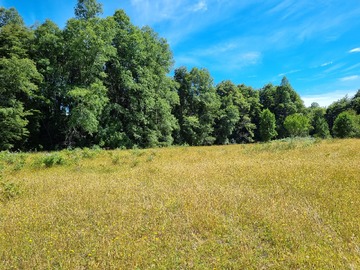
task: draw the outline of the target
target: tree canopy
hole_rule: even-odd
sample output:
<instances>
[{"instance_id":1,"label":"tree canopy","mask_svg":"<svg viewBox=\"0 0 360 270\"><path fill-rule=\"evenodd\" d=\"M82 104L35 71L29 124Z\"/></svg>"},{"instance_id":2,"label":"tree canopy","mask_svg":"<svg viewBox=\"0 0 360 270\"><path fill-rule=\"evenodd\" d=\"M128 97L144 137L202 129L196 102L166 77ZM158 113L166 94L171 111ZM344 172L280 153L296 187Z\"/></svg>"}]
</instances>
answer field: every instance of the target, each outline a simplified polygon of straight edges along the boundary
<instances>
[{"instance_id":1,"label":"tree canopy","mask_svg":"<svg viewBox=\"0 0 360 270\"><path fill-rule=\"evenodd\" d=\"M359 136L360 90L353 98L345 97L325 109L314 103L308 109L285 76L279 85L268 84L258 90L243 84L237 85L227 80L216 84L207 68L193 67L178 67L173 70L174 59L169 44L150 27L140 28L132 24L130 19L123 10L116 10L112 16L102 17L102 4L94 0L78 0L74 8L74 17L68 19L65 27L61 30L51 19L32 27L27 27L17 9L0 7L0 137L0 150L50 150L68 147L89 147L95 145L108 148L156 147L173 145L203 145L256 142L293 136L310 136L326 138L332 135L338 137Z\"/></svg>"}]
</instances>

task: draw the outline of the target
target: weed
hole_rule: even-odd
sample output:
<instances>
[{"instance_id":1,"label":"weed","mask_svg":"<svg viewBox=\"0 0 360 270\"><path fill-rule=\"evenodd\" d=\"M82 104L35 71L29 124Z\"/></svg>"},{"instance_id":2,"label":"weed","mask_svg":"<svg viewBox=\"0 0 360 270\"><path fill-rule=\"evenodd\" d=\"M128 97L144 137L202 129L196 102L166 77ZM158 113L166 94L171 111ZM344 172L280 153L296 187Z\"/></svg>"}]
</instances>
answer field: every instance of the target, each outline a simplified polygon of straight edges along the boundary
<instances>
[{"instance_id":1,"label":"weed","mask_svg":"<svg viewBox=\"0 0 360 270\"><path fill-rule=\"evenodd\" d=\"M0 161L1 161L7 165L11 166L12 168L12 170L17 171L21 170L25 165L27 156L23 153L12 153L8 151L5 151L0 153Z\"/></svg>"},{"instance_id":2,"label":"weed","mask_svg":"<svg viewBox=\"0 0 360 270\"><path fill-rule=\"evenodd\" d=\"M10 200L20 195L21 193L21 191L20 186L14 183L1 180L1 177L0 180L0 201L5 202Z\"/></svg>"},{"instance_id":3,"label":"weed","mask_svg":"<svg viewBox=\"0 0 360 270\"><path fill-rule=\"evenodd\" d=\"M112 164L117 165L120 163L120 155L116 154L112 156Z\"/></svg>"},{"instance_id":4,"label":"weed","mask_svg":"<svg viewBox=\"0 0 360 270\"><path fill-rule=\"evenodd\" d=\"M132 168L137 167L140 163L141 162L137 159L135 159L131 162L130 167Z\"/></svg>"},{"instance_id":5,"label":"weed","mask_svg":"<svg viewBox=\"0 0 360 270\"><path fill-rule=\"evenodd\" d=\"M153 161L156 155L156 152L152 151L148 157L147 157L146 161L149 162Z\"/></svg>"},{"instance_id":6,"label":"weed","mask_svg":"<svg viewBox=\"0 0 360 270\"><path fill-rule=\"evenodd\" d=\"M36 158L33 163L33 167L36 168L40 168L44 167L48 168L52 167L56 165L63 165L66 163L64 157L58 152L56 153L49 153L42 156Z\"/></svg>"},{"instance_id":7,"label":"weed","mask_svg":"<svg viewBox=\"0 0 360 270\"><path fill-rule=\"evenodd\" d=\"M131 152L132 155L136 157L140 157L145 154L145 151L141 150L137 149L139 148L134 148Z\"/></svg>"}]
</instances>

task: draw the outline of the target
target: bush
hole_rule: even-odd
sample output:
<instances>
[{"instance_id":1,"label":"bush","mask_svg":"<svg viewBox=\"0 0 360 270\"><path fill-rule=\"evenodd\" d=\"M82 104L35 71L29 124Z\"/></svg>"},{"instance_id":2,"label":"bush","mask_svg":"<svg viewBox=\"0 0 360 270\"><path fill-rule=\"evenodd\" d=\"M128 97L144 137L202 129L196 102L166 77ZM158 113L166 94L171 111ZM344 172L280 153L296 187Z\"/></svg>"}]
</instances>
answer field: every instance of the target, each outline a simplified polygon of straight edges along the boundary
<instances>
[{"instance_id":1,"label":"bush","mask_svg":"<svg viewBox=\"0 0 360 270\"><path fill-rule=\"evenodd\" d=\"M296 113L286 117L284 124L285 129L286 129L291 137L305 137L309 135L310 127L311 129L310 121L308 117L300 113Z\"/></svg>"},{"instance_id":2,"label":"bush","mask_svg":"<svg viewBox=\"0 0 360 270\"><path fill-rule=\"evenodd\" d=\"M54 166L55 165L63 165L66 163L64 158L58 153L54 153L52 154L47 154L36 159L33 164L34 167L44 167L49 168Z\"/></svg>"},{"instance_id":3,"label":"bush","mask_svg":"<svg viewBox=\"0 0 360 270\"><path fill-rule=\"evenodd\" d=\"M337 117L334 122L333 131L334 136L339 138L358 137L360 134L360 129L359 116L358 116L352 111L346 111L341 113L337 116Z\"/></svg>"}]
</instances>

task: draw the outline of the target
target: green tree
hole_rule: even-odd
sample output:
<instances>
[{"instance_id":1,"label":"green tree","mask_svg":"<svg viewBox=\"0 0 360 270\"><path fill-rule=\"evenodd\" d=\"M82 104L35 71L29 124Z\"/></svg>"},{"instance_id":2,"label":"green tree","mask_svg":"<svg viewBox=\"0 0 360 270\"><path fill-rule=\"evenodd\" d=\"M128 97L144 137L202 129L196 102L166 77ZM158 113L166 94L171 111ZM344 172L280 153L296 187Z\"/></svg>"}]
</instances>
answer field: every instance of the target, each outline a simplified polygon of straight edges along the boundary
<instances>
[{"instance_id":1,"label":"green tree","mask_svg":"<svg viewBox=\"0 0 360 270\"><path fill-rule=\"evenodd\" d=\"M47 19L45 22L37 27L34 32L34 38L30 53L31 57L36 64L37 69L44 79L39 86L38 94L41 98L31 106L38 112L32 116L34 125L38 125L38 129L31 129L29 140L30 147L36 148L40 147L44 149L56 149L62 147L65 140L67 116L69 100L67 96L68 84L68 73L66 65L65 48L63 33L55 23Z\"/></svg>"},{"instance_id":2,"label":"green tree","mask_svg":"<svg viewBox=\"0 0 360 270\"><path fill-rule=\"evenodd\" d=\"M178 135L176 135L177 143L181 144L185 143L191 145L210 145L215 142L214 131L215 120L217 117L220 106L220 102L216 93L212 78L209 72L205 69L193 68L189 73L185 67L182 67L175 70L174 80L179 84L178 92L180 100L180 104L176 107L174 111L180 125L180 131Z\"/></svg>"},{"instance_id":3,"label":"green tree","mask_svg":"<svg viewBox=\"0 0 360 270\"><path fill-rule=\"evenodd\" d=\"M351 108L358 114L360 114L360 88L351 100L350 103Z\"/></svg>"},{"instance_id":4,"label":"green tree","mask_svg":"<svg viewBox=\"0 0 360 270\"><path fill-rule=\"evenodd\" d=\"M259 130L261 141L265 141L266 142L277 136L276 127L276 122L275 115L268 109L266 109L261 112L260 117Z\"/></svg>"},{"instance_id":5,"label":"green tree","mask_svg":"<svg viewBox=\"0 0 360 270\"><path fill-rule=\"evenodd\" d=\"M359 117L357 117L354 111L346 111L341 113L337 116L337 117L334 122L333 129L333 133L335 137L343 138L359 136L360 134Z\"/></svg>"},{"instance_id":6,"label":"green tree","mask_svg":"<svg viewBox=\"0 0 360 270\"><path fill-rule=\"evenodd\" d=\"M238 143L244 143L253 142L257 135L256 131L259 121L260 114L262 105L260 104L259 95L259 91L255 90L251 87L242 84L237 86L238 89L242 97L237 104L239 111L240 115L240 119L238 123L234 132L233 139L235 141Z\"/></svg>"},{"instance_id":7,"label":"green tree","mask_svg":"<svg viewBox=\"0 0 360 270\"><path fill-rule=\"evenodd\" d=\"M96 81L86 88L75 87L70 91L68 93L69 97L73 100L73 108L69 117L69 123L68 125L69 131L67 139L68 141L68 145L71 145L74 140L74 138L78 139L80 144L85 144L86 146L86 141L82 143L82 138L86 138L86 135L92 135L98 131L99 123L99 119L101 114L104 107L108 101L106 94L107 90L101 81Z\"/></svg>"},{"instance_id":8,"label":"green tree","mask_svg":"<svg viewBox=\"0 0 360 270\"><path fill-rule=\"evenodd\" d=\"M29 59L28 50L31 44L33 37L32 31L24 26L21 18L15 10L8 10L1 9L2 25L0 29L0 94L1 98L0 103L0 108L1 114L0 118L1 134L3 142L0 146L1 149L22 148L29 133L28 127L30 117L34 111L32 106L38 99L37 91L38 85L42 79L41 75L39 74L33 61Z\"/></svg>"},{"instance_id":9,"label":"green tree","mask_svg":"<svg viewBox=\"0 0 360 270\"><path fill-rule=\"evenodd\" d=\"M0 150L8 150L14 148L15 144L24 142L24 139L28 136L29 132L26 127L28 123L27 117L29 114L28 112L24 112L24 108L22 103L16 100L11 100L6 107L0 105L0 138L1 136L0 145Z\"/></svg>"},{"instance_id":10,"label":"green tree","mask_svg":"<svg viewBox=\"0 0 360 270\"><path fill-rule=\"evenodd\" d=\"M350 109L350 102L351 102L347 95L345 97L339 100L334 102L329 106L327 107L325 116L329 126L329 129L333 131L333 127L335 119L337 118L339 114Z\"/></svg>"},{"instance_id":11,"label":"green tree","mask_svg":"<svg viewBox=\"0 0 360 270\"><path fill-rule=\"evenodd\" d=\"M18 11L14 8L4 9L6 8L2 7L0 9L0 28L8 24L12 24L19 25L23 26L24 24L22 17L19 15Z\"/></svg>"},{"instance_id":12,"label":"green tree","mask_svg":"<svg viewBox=\"0 0 360 270\"><path fill-rule=\"evenodd\" d=\"M312 104L310 108L309 116L311 120L311 126L314 128L310 131L310 135L319 138L326 138L330 137L330 133L328 124L325 118L326 109L319 106L318 105L316 106Z\"/></svg>"},{"instance_id":13,"label":"green tree","mask_svg":"<svg viewBox=\"0 0 360 270\"><path fill-rule=\"evenodd\" d=\"M78 19L70 19L67 23L66 27L63 32L64 41L64 56L66 60L65 66L67 75L66 80L66 102L68 103L63 106L67 113L66 144L71 145L78 143L84 146L94 143L96 135L100 127L100 121L103 110L108 101L107 88L104 83L106 78L106 66L110 59L116 55L116 50L113 45L113 40L116 33L116 23L112 17L102 19L95 16L99 13L92 11L97 1L79 1L75 11Z\"/></svg>"},{"instance_id":14,"label":"green tree","mask_svg":"<svg viewBox=\"0 0 360 270\"><path fill-rule=\"evenodd\" d=\"M237 105L238 102L237 99L241 99L242 97L236 86L232 82L228 81L224 81L216 86L216 92L219 98L221 103L219 112L218 116L215 121L215 125L214 132L216 139L216 144L228 144L235 129L236 125L240 119L239 109Z\"/></svg>"},{"instance_id":15,"label":"green tree","mask_svg":"<svg viewBox=\"0 0 360 270\"><path fill-rule=\"evenodd\" d=\"M107 76L105 83L108 88L108 94L110 102L103 116L104 125L102 125L98 139L102 146L131 147L135 146L146 147L169 145L173 142L172 133L177 127L177 121L171 112L174 105L178 103L178 96L176 92L176 84L167 76L173 63L172 54L165 39L161 38L152 30L148 27L140 29L132 24L123 10L117 10L113 17L116 23L116 33L113 43L116 53L106 65L106 72Z\"/></svg>"},{"instance_id":16,"label":"green tree","mask_svg":"<svg viewBox=\"0 0 360 270\"><path fill-rule=\"evenodd\" d=\"M284 122L284 126L288 133L290 137L297 137L297 136L301 137L308 136L311 128L310 121L308 117L300 113L297 113L287 116Z\"/></svg>"},{"instance_id":17,"label":"green tree","mask_svg":"<svg viewBox=\"0 0 360 270\"><path fill-rule=\"evenodd\" d=\"M218 116L215 121L215 127L214 132L216 139L216 144L228 144L235 129L236 125L240 121L240 116L239 109L237 105L239 99L243 99L240 93L235 85L230 81L224 81L216 86L216 92L219 97L221 104Z\"/></svg>"},{"instance_id":18,"label":"green tree","mask_svg":"<svg viewBox=\"0 0 360 270\"><path fill-rule=\"evenodd\" d=\"M283 76L280 86L274 86L270 84L266 85L260 92L260 101L264 108L268 108L271 112L275 113L278 136L280 138L286 137L287 133L286 129L284 126L284 122L287 116L297 113L302 113L305 111L305 107L300 97L295 91L290 84L287 78Z\"/></svg>"},{"instance_id":19,"label":"green tree","mask_svg":"<svg viewBox=\"0 0 360 270\"><path fill-rule=\"evenodd\" d=\"M103 12L102 5L95 0L78 0L75 9L75 14L78 19L83 19L87 20L91 18L94 18L99 15Z\"/></svg>"}]
</instances>

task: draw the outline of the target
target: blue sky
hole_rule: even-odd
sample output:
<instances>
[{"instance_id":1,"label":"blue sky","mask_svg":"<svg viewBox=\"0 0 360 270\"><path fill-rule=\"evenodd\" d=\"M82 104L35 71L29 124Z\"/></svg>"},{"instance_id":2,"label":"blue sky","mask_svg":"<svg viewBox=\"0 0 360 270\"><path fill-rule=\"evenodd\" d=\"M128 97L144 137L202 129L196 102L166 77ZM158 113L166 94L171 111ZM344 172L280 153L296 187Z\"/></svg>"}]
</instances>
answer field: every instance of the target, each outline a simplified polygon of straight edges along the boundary
<instances>
[{"instance_id":1,"label":"blue sky","mask_svg":"<svg viewBox=\"0 0 360 270\"><path fill-rule=\"evenodd\" d=\"M300 94L306 105L314 101L324 106L347 95L352 96L360 87L360 0L260 0L102 0L105 16L113 14L116 9L124 9L134 24L140 26L149 25L169 42L174 55L175 63L174 67L186 66L190 69L195 66L208 68L216 83L229 79L237 84L243 83L258 89L268 83L279 84L285 74L295 90ZM42 22L48 17L61 27L65 26L66 20L72 17L77 0L34 0L30 1L8 0L0 0L0 6L15 7L23 17L27 25L31 25L37 21Z\"/></svg>"}]
</instances>

